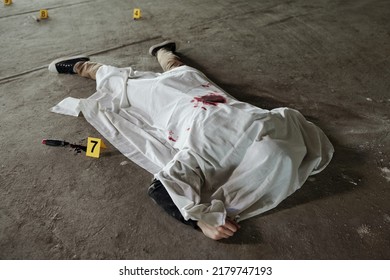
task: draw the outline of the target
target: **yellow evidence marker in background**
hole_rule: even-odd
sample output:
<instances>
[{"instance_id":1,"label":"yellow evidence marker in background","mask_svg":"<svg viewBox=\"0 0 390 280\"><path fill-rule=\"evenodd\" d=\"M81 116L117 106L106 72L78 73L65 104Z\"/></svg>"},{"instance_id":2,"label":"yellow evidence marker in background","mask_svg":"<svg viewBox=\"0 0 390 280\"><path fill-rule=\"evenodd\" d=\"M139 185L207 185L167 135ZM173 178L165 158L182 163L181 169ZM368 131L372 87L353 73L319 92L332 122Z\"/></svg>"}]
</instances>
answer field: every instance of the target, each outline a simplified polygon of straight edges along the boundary
<instances>
[{"instance_id":1,"label":"yellow evidence marker in background","mask_svg":"<svg viewBox=\"0 0 390 280\"><path fill-rule=\"evenodd\" d=\"M134 20L142 18L141 17L141 10L139 8L135 8L133 11L133 18Z\"/></svg>"},{"instance_id":2,"label":"yellow evidence marker in background","mask_svg":"<svg viewBox=\"0 0 390 280\"><path fill-rule=\"evenodd\" d=\"M4 5L11 5L12 4L12 0L4 0Z\"/></svg>"},{"instance_id":3,"label":"yellow evidence marker in background","mask_svg":"<svg viewBox=\"0 0 390 280\"><path fill-rule=\"evenodd\" d=\"M106 148L106 147L102 140L98 138L96 138L88 137L87 147L86 156L97 158L99 158L101 148Z\"/></svg>"},{"instance_id":4,"label":"yellow evidence marker in background","mask_svg":"<svg viewBox=\"0 0 390 280\"><path fill-rule=\"evenodd\" d=\"M46 9L41 9L40 12L40 17L38 18L43 19L47 19L49 17L48 12L48 10Z\"/></svg>"}]
</instances>

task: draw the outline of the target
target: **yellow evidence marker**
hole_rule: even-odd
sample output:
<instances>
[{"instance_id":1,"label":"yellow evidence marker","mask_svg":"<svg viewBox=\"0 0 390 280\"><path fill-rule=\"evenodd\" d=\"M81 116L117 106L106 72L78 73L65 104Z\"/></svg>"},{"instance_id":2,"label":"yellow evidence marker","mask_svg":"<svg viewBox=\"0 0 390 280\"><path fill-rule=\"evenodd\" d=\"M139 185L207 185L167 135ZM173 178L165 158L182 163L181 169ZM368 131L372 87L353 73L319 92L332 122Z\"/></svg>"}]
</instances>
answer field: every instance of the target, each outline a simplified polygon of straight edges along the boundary
<instances>
[{"instance_id":1,"label":"yellow evidence marker","mask_svg":"<svg viewBox=\"0 0 390 280\"><path fill-rule=\"evenodd\" d=\"M47 19L49 17L48 12L48 10L46 9L41 9L40 12L40 19Z\"/></svg>"},{"instance_id":2,"label":"yellow evidence marker","mask_svg":"<svg viewBox=\"0 0 390 280\"><path fill-rule=\"evenodd\" d=\"M4 5L11 5L12 4L12 0L4 0Z\"/></svg>"},{"instance_id":3,"label":"yellow evidence marker","mask_svg":"<svg viewBox=\"0 0 390 280\"><path fill-rule=\"evenodd\" d=\"M97 138L88 137L87 147L86 156L97 158L99 158L101 148L106 148L105 144L104 143L101 139Z\"/></svg>"},{"instance_id":4,"label":"yellow evidence marker","mask_svg":"<svg viewBox=\"0 0 390 280\"><path fill-rule=\"evenodd\" d=\"M142 18L141 17L141 10L139 8L135 8L133 11L133 18L134 20Z\"/></svg>"}]
</instances>

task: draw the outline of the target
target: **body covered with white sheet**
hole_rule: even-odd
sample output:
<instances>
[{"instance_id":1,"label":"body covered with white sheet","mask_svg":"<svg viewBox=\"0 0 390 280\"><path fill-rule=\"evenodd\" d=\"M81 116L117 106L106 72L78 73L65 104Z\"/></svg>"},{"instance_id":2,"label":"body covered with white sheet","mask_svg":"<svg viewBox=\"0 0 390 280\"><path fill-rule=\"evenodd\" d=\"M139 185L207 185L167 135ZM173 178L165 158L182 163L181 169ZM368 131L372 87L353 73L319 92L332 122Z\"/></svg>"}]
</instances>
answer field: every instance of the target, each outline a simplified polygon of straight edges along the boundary
<instances>
[{"instance_id":1,"label":"body covered with white sheet","mask_svg":"<svg viewBox=\"0 0 390 280\"><path fill-rule=\"evenodd\" d=\"M302 186L308 176L320 172L330 161L334 151L332 145L321 129L306 120L298 111L287 108L265 110L237 100L226 93L196 69L186 66L182 66L161 74L157 73L135 71L131 68L117 68L103 65L97 72L97 92L87 99L80 99L76 105L90 123L108 140L126 156L150 172L161 181L185 219L201 220L213 226L223 225L226 218L242 220L262 213L276 206L284 199ZM52 111L63 113L70 109L60 103Z\"/></svg>"}]
</instances>

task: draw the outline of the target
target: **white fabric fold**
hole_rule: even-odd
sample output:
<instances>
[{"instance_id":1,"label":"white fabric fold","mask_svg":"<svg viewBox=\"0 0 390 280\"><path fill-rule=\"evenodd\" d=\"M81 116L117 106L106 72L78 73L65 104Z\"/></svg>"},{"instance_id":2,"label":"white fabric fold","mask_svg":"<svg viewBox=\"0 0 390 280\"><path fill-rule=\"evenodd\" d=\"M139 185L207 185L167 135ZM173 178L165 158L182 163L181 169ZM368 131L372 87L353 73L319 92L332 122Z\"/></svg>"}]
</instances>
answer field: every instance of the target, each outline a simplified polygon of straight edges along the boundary
<instances>
[{"instance_id":1,"label":"white fabric fold","mask_svg":"<svg viewBox=\"0 0 390 280\"><path fill-rule=\"evenodd\" d=\"M67 115L74 116L78 116L80 112L80 110L79 106L80 100L75 98L69 97L67 97L58 104L50 109L51 112Z\"/></svg>"}]
</instances>

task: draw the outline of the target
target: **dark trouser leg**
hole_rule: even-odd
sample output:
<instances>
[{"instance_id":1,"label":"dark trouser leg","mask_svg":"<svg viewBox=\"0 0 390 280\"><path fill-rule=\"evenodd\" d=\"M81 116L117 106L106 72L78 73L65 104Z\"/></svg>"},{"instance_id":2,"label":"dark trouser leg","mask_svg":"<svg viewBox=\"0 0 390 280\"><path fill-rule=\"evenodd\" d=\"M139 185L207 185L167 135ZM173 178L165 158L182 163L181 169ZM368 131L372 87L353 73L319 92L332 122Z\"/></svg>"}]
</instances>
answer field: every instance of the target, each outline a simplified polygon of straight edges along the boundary
<instances>
[{"instance_id":1,"label":"dark trouser leg","mask_svg":"<svg viewBox=\"0 0 390 280\"><path fill-rule=\"evenodd\" d=\"M155 179L151 185L148 190L148 195L161 207L171 216L183 223L191 226L194 228L198 228L197 223L196 221L192 220L190 220L186 221L175 204L173 202L167 191L160 181Z\"/></svg>"}]
</instances>

